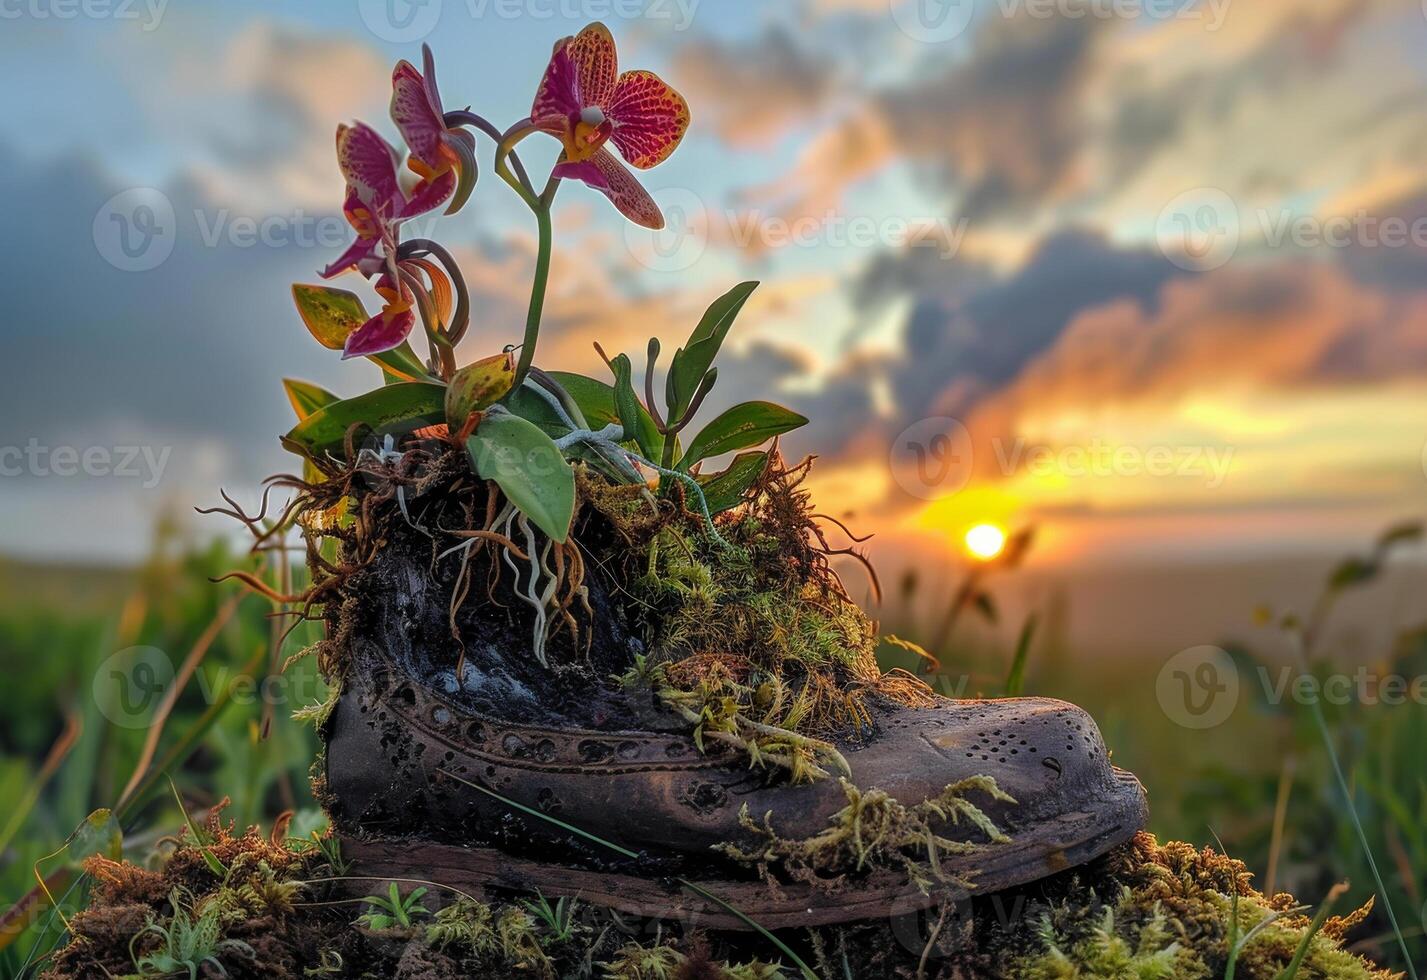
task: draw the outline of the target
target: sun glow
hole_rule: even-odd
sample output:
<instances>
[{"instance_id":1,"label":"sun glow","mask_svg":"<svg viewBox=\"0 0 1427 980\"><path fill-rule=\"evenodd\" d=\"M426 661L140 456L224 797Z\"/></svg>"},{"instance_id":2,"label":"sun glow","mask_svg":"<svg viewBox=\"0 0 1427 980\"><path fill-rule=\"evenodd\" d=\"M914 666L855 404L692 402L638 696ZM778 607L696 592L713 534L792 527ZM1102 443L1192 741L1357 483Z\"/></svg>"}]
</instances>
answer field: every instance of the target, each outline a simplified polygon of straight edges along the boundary
<instances>
[{"instance_id":1,"label":"sun glow","mask_svg":"<svg viewBox=\"0 0 1427 980\"><path fill-rule=\"evenodd\" d=\"M965 546L971 555L980 560L988 561L998 556L1004 548L1007 536L1004 530L996 525L982 523L969 528L964 537Z\"/></svg>"}]
</instances>

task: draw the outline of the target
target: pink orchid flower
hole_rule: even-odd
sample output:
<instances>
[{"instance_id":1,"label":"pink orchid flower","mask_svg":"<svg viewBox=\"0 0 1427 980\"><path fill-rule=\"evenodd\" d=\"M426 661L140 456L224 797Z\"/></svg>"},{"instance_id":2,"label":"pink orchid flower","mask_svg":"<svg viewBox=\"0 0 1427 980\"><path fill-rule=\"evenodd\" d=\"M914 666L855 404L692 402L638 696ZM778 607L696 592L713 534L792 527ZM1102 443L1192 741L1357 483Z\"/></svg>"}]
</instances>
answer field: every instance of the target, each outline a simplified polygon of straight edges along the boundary
<instances>
[{"instance_id":1,"label":"pink orchid flower","mask_svg":"<svg viewBox=\"0 0 1427 980\"><path fill-rule=\"evenodd\" d=\"M661 229L665 221L655 202L629 170L603 145L611 140L630 166L648 170L672 154L689 125L690 113L684 98L654 73L640 70L617 73L616 43L603 23L592 23L575 36L558 41L537 92L530 117L535 127L561 139L565 149L554 171L555 176L576 178L605 193L625 216L646 228Z\"/></svg>"},{"instance_id":2,"label":"pink orchid flower","mask_svg":"<svg viewBox=\"0 0 1427 980\"><path fill-rule=\"evenodd\" d=\"M434 60L429 46L423 45L423 74L407 61L401 60L393 71L390 113L410 151L408 167L426 182L433 182L454 171L458 182L448 213L459 209L474 186L476 175L475 137L459 127L448 127L435 77Z\"/></svg>"},{"instance_id":3,"label":"pink orchid flower","mask_svg":"<svg viewBox=\"0 0 1427 980\"><path fill-rule=\"evenodd\" d=\"M410 289L389 271L383 271L374 287L384 301L383 309L350 334L344 345L343 359L382 353L400 346L407 338L415 326L414 298Z\"/></svg>"},{"instance_id":4,"label":"pink orchid flower","mask_svg":"<svg viewBox=\"0 0 1427 980\"><path fill-rule=\"evenodd\" d=\"M339 166L348 186L343 212L356 232L358 238L339 258L320 273L324 279L355 268L370 276L381 264L375 253L383 242L394 243L397 228L402 221L434 209L452 195L457 175L451 170L420 181L408 193L402 186L398 176L399 157L396 150L366 124L338 126L336 142Z\"/></svg>"}]
</instances>

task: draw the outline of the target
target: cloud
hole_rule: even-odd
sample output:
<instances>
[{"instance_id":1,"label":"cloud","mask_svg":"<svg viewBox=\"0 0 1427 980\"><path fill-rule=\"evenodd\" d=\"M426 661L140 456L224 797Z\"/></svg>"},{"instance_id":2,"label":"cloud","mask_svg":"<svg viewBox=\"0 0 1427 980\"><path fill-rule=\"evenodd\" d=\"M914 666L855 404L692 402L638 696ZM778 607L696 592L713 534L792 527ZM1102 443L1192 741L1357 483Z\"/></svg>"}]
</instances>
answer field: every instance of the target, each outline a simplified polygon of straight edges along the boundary
<instances>
[{"instance_id":1,"label":"cloud","mask_svg":"<svg viewBox=\"0 0 1427 980\"><path fill-rule=\"evenodd\" d=\"M938 185L957 194L960 214L975 219L1001 208L1019 207L1065 190L1075 177L1068 166L1084 139L1082 94L1103 22L1081 19L1015 17L988 19L967 59L946 64L946 57L926 58L905 82L864 91L834 124L808 145L789 173L754 192L780 203L790 215L816 214L838 207L845 189L896 162L909 163L932 175Z\"/></svg>"},{"instance_id":2,"label":"cloud","mask_svg":"<svg viewBox=\"0 0 1427 980\"><path fill-rule=\"evenodd\" d=\"M1065 329L1084 310L1126 299L1152 307L1161 284L1178 271L1160 256L1146 251L1116 249L1094 233L1067 231L1047 239L1015 274L997 280L983 270L949 282L937 283L935 261L908 252L909 268L890 261L872 269L859 287L865 297L893 294L898 286L916 291L902 340L906 353L890 379L903 425L929 414L958 414L983 393L1009 382L1035 357L1055 344Z\"/></svg>"},{"instance_id":3,"label":"cloud","mask_svg":"<svg viewBox=\"0 0 1427 980\"><path fill-rule=\"evenodd\" d=\"M1341 267L1310 260L1294 260L1272 265L1227 267L1208 274L1165 282L1151 306L1129 297L1081 311L1043 352L1028 361L1009 384L981 399L965 417L978 441L1052 429L1057 419L1127 418L1146 410L1168 419L1187 401L1251 392L1344 391L1427 377L1427 290L1391 291L1358 280Z\"/></svg>"},{"instance_id":4,"label":"cloud","mask_svg":"<svg viewBox=\"0 0 1427 980\"><path fill-rule=\"evenodd\" d=\"M728 144L741 148L756 148L784 135L791 128L806 124L825 108L835 88L834 61L805 49L789 29L774 24L765 29L754 41L732 42L709 36L699 38L678 49L671 74L684 94L697 108L696 118L712 118L713 127Z\"/></svg>"},{"instance_id":5,"label":"cloud","mask_svg":"<svg viewBox=\"0 0 1427 980\"><path fill-rule=\"evenodd\" d=\"M10 369L0 414L0 447L38 445L109 448L136 443L171 452L157 487L125 479L37 481L17 476L13 488L26 507L9 513L7 545L58 555L102 550L131 557L146 548L151 525L134 514L154 515L166 501L183 500L185 513L194 502L214 499L221 485L248 497L264 476L293 464L276 440L293 422L279 382L283 376L307 377L340 393L355 394L376 377L367 363L341 363L309 338L291 305L289 286L295 280L311 281L332 251L290 242L281 248L221 234L206 241L203 223L220 221L221 210L195 183L179 181L162 188L175 217L161 232L175 237L174 249L165 262L145 272L123 272L108 263L95 243L94 226L112 195L126 189L92 160L74 155L30 164L0 144L0 193L9 203L9 219L26 232L7 250L6 349ZM62 508L86 515L83 522L66 520L55 511Z\"/></svg>"},{"instance_id":6,"label":"cloud","mask_svg":"<svg viewBox=\"0 0 1427 980\"><path fill-rule=\"evenodd\" d=\"M196 177L207 183L209 192L232 202L266 207L329 207L342 191L332 141L337 123L361 117L395 137L386 115L391 63L370 46L356 41L307 33L258 19L233 36L219 52L201 55L188 50L175 55L168 82L149 96L158 104L154 124L180 144Z\"/></svg>"}]
</instances>

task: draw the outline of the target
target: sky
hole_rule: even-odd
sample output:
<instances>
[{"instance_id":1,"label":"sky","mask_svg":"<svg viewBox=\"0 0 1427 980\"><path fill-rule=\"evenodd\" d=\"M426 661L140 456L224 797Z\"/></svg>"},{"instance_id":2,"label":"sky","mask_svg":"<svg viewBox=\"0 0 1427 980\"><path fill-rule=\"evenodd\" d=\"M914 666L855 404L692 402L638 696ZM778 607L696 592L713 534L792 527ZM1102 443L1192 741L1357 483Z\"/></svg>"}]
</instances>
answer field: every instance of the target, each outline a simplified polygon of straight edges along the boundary
<instances>
[{"instance_id":1,"label":"sky","mask_svg":"<svg viewBox=\"0 0 1427 980\"><path fill-rule=\"evenodd\" d=\"M543 367L603 374L591 342L638 356L653 335L672 351L713 298L741 279L762 281L731 336L705 416L749 397L783 402L813 420L782 444L789 457L818 453L813 482L824 508L879 538L951 553L967 526L986 521L1041 529L1036 560L1055 565L1276 555L1339 549L1423 508L1427 465L1427 4L1408 0L305 0L0 0L0 199L5 205L3 330L8 354L0 396L0 554L70 560L133 561L152 547L155 523L168 514L204 535L227 530L191 512L226 490L251 502L263 477L294 467L276 439L291 423L280 379L298 376L353 395L375 383L370 364L343 362L311 341L290 305L289 284L310 281L348 242L332 139L337 123L361 118L395 139L387 109L391 66L431 44L447 107L468 105L504 127L525 115L554 41L600 19L618 39L621 67L652 68L688 98L694 122L675 155L641 177L669 218L660 234L630 226L599 194L567 181L556 200L553 275L538 358ZM419 225L455 250L474 293L473 327L459 354L470 361L519 340L534 254L532 217L494 174L483 143L481 180L463 212ZM557 144L530 139L521 153L541 181Z\"/></svg>"}]
</instances>

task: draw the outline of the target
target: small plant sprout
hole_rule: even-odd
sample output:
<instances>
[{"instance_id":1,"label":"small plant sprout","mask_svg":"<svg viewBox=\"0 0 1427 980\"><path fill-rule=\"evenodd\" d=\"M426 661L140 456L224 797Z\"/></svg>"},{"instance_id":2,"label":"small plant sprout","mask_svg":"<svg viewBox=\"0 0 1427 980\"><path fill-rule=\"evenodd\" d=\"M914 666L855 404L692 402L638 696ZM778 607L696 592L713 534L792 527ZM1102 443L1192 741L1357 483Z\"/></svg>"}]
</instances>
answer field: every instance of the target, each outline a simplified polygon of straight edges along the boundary
<instances>
[{"instance_id":1,"label":"small plant sprout","mask_svg":"<svg viewBox=\"0 0 1427 980\"><path fill-rule=\"evenodd\" d=\"M415 888L403 898L396 882L390 882L387 895L366 896L362 901L371 907L357 918L356 923L377 932L395 929L410 929L417 918L429 916L431 912L420 902L428 890L423 887Z\"/></svg>"},{"instance_id":2,"label":"small plant sprout","mask_svg":"<svg viewBox=\"0 0 1427 980\"><path fill-rule=\"evenodd\" d=\"M567 897L561 897L553 904L541 893L537 891L535 900L522 900L521 904L547 932L549 940L554 943L563 943L573 938L582 928L576 918L578 901Z\"/></svg>"},{"instance_id":3,"label":"small plant sprout","mask_svg":"<svg viewBox=\"0 0 1427 980\"><path fill-rule=\"evenodd\" d=\"M221 976L227 976L227 972L219 958L221 954L235 953L251 957L254 951L247 943L221 937L221 904L215 900L206 901L196 910L192 899L176 888L169 897L173 912L168 924L157 923L151 912L148 922L131 940L130 949L138 975L144 977L162 977L185 974L195 980L204 966L210 966ZM159 948L143 956L134 955L135 945L147 935L157 935L161 941Z\"/></svg>"}]
</instances>

